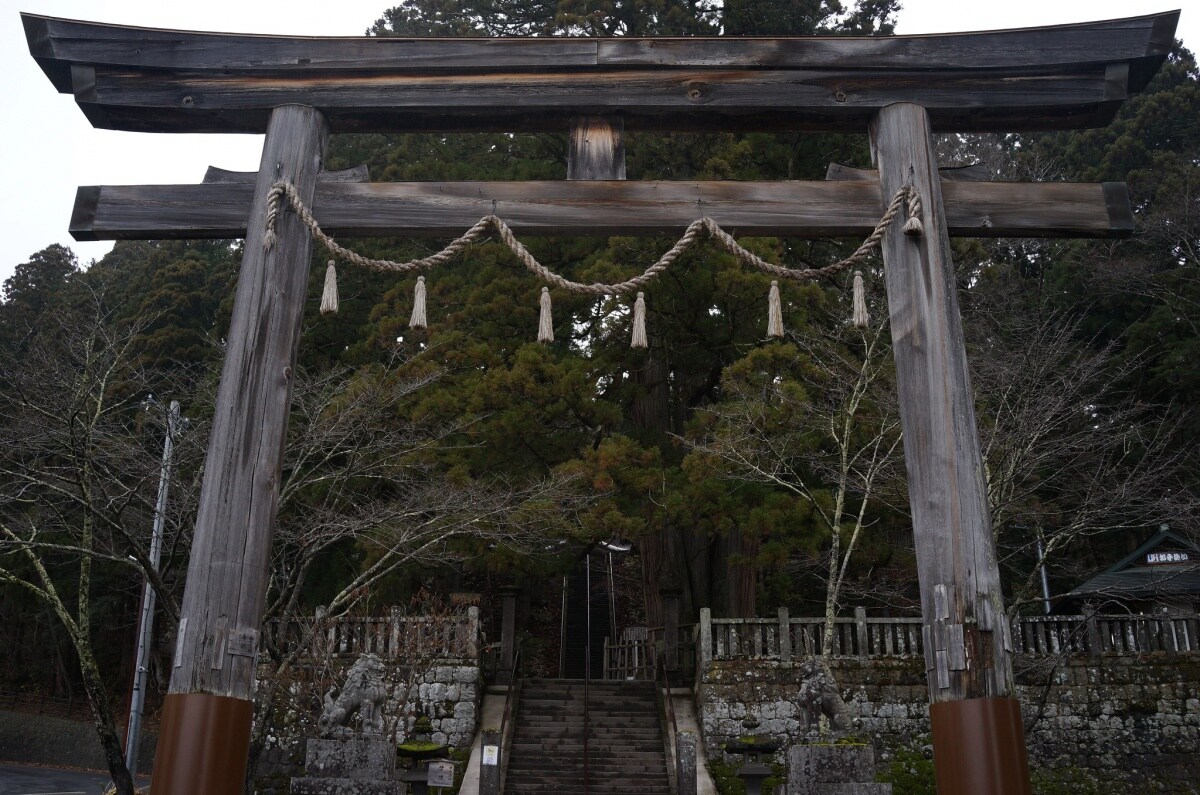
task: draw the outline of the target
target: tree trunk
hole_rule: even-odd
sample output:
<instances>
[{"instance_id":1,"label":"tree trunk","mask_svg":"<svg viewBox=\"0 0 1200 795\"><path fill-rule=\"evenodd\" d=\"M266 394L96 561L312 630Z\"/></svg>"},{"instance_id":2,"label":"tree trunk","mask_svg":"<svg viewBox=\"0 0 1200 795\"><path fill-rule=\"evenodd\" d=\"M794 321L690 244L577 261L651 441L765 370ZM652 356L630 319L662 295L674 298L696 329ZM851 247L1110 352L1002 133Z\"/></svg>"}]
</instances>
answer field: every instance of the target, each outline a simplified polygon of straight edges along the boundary
<instances>
[{"instance_id":1,"label":"tree trunk","mask_svg":"<svg viewBox=\"0 0 1200 795\"><path fill-rule=\"evenodd\" d=\"M93 714L97 734L103 749L107 767L118 795L135 795L134 782L125 763L124 749L115 723L107 693L104 687L98 667L91 652L90 643L86 638L75 637L74 642L79 658L79 663L85 691Z\"/></svg>"}]
</instances>

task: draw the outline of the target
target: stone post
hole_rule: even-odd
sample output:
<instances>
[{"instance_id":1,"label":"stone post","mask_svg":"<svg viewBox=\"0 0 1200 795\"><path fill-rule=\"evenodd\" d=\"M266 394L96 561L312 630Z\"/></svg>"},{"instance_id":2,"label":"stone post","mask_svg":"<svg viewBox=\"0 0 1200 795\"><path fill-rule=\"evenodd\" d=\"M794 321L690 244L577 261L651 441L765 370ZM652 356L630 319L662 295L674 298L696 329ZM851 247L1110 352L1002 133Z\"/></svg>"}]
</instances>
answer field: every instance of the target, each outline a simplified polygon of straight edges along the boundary
<instances>
[{"instance_id":1,"label":"stone post","mask_svg":"<svg viewBox=\"0 0 1200 795\"><path fill-rule=\"evenodd\" d=\"M789 609L781 606L778 610L778 621L779 655L780 661L786 663L791 661L791 645L790 622Z\"/></svg>"},{"instance_id":2,"label":"stone post","mask_svg":"<svg viewBox=\"0 0 1200 795\"><path fill-rule=\"evenodd\" d=\"M857 606L854 610L857 648L859 658L865 658L869 656L869 640L865 608L861 606Z\"/></svg>"},{"instance_id":3,"label":"stone post","mask_svg":"<svg viewBox=\"0 0 1200 795\"><path fill-rule=\"evenodd\" d=\"M677 671L679 666L678 653L679 646L680 590L672 588L664 588L659 590L662 603L664 626L664 647L665 667L668 672Z\"/></svg>"},{"instance_id":4,"label":"stone post","mask_svg":"<svg viewBox=\"0 0 1200 795\"><path fill-rule=\"evenodd\" d=\"M496 679L497 684L507 685L512 683L515 658L516 624L516 614L517 600L520 590L514 587L501 588L502 607L501 652Z\"/></svg>"},{"instance_id":5,"label":"stone post","mask_svg":"<svg viewBox=\"0 0 1200 795\"><path fill-rule=\"evenodd\" d=\"M697 795L697 760L696 735L689 731L681 731L676 733L675 739L676 755L676 775L678 795Z\"/></svg>"},{"instance_id":6,"label":"stone post","mask_svg":"<svg viewBox=\"0 0 1200 795\"><path fill-rule=\"evenodd\" d=\"M1089 603L1084 606L1084 610L1088 651L1089 656L1099 656L1103 651L1103 643L1096 614L1097 612L1095 605Z\"/></svg>"},{"instance_id":7,"label":"stone post","mask_svg":"<svg viewBox=\"0 0 1200 795\"><path fill-rule=\"evenodd\" d=\"M500 795L501 771L500 757L501 737L499 731L494 729L485 729L482 733L480 762L481 766L479 778L479 795Z\"/></svg>"}]
</instances>

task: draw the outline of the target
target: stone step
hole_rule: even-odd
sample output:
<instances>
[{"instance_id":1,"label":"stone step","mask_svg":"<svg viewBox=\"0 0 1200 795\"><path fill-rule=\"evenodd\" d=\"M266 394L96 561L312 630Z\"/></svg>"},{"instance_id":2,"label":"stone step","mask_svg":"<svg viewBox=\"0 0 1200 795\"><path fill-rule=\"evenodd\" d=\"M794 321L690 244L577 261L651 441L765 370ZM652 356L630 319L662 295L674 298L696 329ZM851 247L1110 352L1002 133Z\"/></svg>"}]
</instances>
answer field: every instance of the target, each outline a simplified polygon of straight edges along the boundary
<instances>
[{"instance_id":1,"label":"stone step","mask_svg":"<svg viewBox=\"0 0 1200 795\"><path fill-rule=\"evenodd\" d=\"M615 734L628 731L636 734L647 733L658 733L660 725L658 720L640 720L608 723L600 723L590 722L587 728L590 735ZM585 726L580 722L546 720L531 720L518 722L514 729L517 734L526 733L558 733L571 732L582 735Z\"/></svg>"},{"instance_id":2,"label":"stone step","mask_svg":"<svg viewBox=\"0 0 1200 795\"><path fill-rule=\"evenodd\" d=\"M385 781L343 778L321 778L306 777L302 778L292 778L290 792L294 795L400 795L402 784L396 781Z\"/></svg>"},{"instance_id":3,"label":"stone step","mask_svg":"<svg viewBox=\"0 0 1200 795\"><path fill-rule=\"evenodd\" d=\"M659 736L645 736L636 738L601 738L589 737L587 745L590 749L602 752L646 752L657 753L661 748L664 740ZM523 750L539 748L583 748L583 738L579 736L567 736L553 737L530 736L516 738L513 743L513 749Z\"/></svg>"},{"instance_id":4,"label":"stone step","mask_svg":"<svg viewBox=\"0 0 1200 795\"><path fill-rule=\"evenodd\" d=\"M670 786L665 772L651 773L633 770L620 770L606 771L590 769L588 779L589 783L599 792L606 792L606 790L598 788L598 784L610 784L616 782L637 782L646 786ZM564 782L567 786L564 792L574 792L579 790L583 778L582 769L568 773L559 773L540 771L526 771L517 778L518 771L509 770L509 783L505 788L506 793L513 786L537 782L542 783L553 781Z\"/></svg>"},{"instance_id":5,"label":"stone step","mask_svg":"<svg viewBox=\"0 0 1200 795\"><path fill-rule=\"evenodd\" d=\"M644 748L649 746L653 749L660 747L664 739L659 730L632 732L588 732L587 742L593 747L629 748L633 747ZM514 735L513 742L516 746L535 745L543 741L559 744L566 742L582 743L585 737L581 731L562 731L558 732L519 732Z\"/></svg>"},{"instance_id":6,"label":"stone step","mask_svg":"<svg viewBox=\"0 0 1200 795\"><path fill-rule=\"evenodd\" d=\"M670 795L670 786L665 780L660 782L635 778L605 779L589 778L589 790L604 795ZM571 779L565 778L528 780L519 783L510 776L504 791L510 795L562 795L581 792L580 778Z\"/></svg>"},{"instance_id":7,"label":"stone step","mask_svg":"<svg viewBox=\"0 0 1200 795\"><path fill-rule=\"evenodd\" d=\"M653 786L638 782L634 782L618 784L611 782L601 785L592 782L591 791L605 795L672 795L670 788L665 785ZM573 782L555 782L537 783L531 782L519 787L505 788L506 795L563 795L582 791L577 780Z\"/></svg>"},{"instance_id":8,"label":"stone step","mask_svg":"<svg viewBox=\"0 0 1200 795\"><path fill-rule=\"evenodd\" d=\"M591 682L588 694L588 789L598 795L670 795L656 691L653 683ZM583 775L584 689L582 681L528 680L523 687L515 721L513 742L504 791L512 795L567 795L580 792Z\"/></svg>"},{"instance_id":9,"label":"stone step","mask_svg":"<svg viewBox=\"0 0 1200 795\"><path fill-rule=\"evenodd\" d=\"M583 699L553 699L539 698L533 699L521 697L521 708L536 712L583 712ZM628 712L643 713L658 712L658 705L655 701L632 703L628 701L602 701L594 699L588 699L588 712L606 712L621 713Z\"/></svg>"},{"instance_id":10,"label":"stone step","mask_svg":"<svg viewBox=\"0 0 1200 795\"><path fill-rule=\"evenodd\" d=\"M667 770L660 762L657 766L614 761L594 764L589 761L589 771L595 776L609 776L632 775L666 778ZM560 764L551 763L541 764L518 764L514 759L509 768L509 776L518 775L525 777L536 775L563 776L578 778L582 777L583 770L582 765L567 768Z\"/></svg>"},{"instance_id":11,"label":"stone step","mask_svg":"<svg viewBox=\"0 0 1200 795\"><path fill-rule=\"evenodd\" d=\"M533 748L526 747L522 748L514 748L511 753L511 764L531 762L538 764L546 763L561 764L582 764L582 747L576 748ZM663 764L663 754L647 751L600 750L589 747L589 762L605 763L616 761L627 761L631 764Z\"/></svg>"}]
</instances>

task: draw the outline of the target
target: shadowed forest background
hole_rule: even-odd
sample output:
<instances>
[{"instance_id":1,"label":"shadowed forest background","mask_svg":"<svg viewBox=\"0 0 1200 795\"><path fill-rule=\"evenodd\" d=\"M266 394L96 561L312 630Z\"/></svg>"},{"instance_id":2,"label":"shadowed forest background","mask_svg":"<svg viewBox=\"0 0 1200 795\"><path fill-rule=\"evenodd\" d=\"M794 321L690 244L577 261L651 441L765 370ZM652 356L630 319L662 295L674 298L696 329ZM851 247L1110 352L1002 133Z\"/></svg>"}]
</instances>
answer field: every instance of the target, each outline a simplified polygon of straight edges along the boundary
<instances>
[{"instance_id":1,"label":"shadowed forest background","mask_svg":"<svg viewBox=\"0 0 1200 795\"><path fill-rule=\"evenodd\" d=\"M454 265L427 273L429 329L408 329L415 281L339 266L340 314L317 313L326 256L315 252L271 573L268 618L332 610L376 615L421 593L479 592L486 629L498 635L497 589L517 583L526 590L532 671L556 671L562 575L589 543L618 539L634 543L617 568L618 625L660 625L660 588L681 588L685 622L706 606L719 616L825 615L863 606L876 613L914 614L918 603L881 264L866 269L872 325L851 326L849 278L782 288L786 339L766 341L768 277L745 271L729 256L705 246L647 289L649 350L631 350L629 302L554 293L555 343L536 343L539 284L500 243L476 245ZM1130 99L1107 128L1076 133L946 137L939 142L941 166L977 164L994 180L1128 181L1138 230L1126 241L957 240L954 253L1006 600L1014 612L1040 612L1039 542L1053 593L1061 594L1129 552L1161 526L1200 539L1200 368L1200 74L1192 54L1179 46L1145 92ZM240 241L118 242L111 254L84 269L64 244L33 253L4 284L0 313L0 689L87 701L110 739L128 697L141 582L150 575L161 606L150 693L164 693L207 435L240 259ZM901 11L896 1L824 2L669 0L412 0L382 13L368 33L377 36L888 34ZM632 134L625 138L628 179L821 179L830 162L871 167L865 134ZM331 139L328 170L366 164L374 181L563 179L568 155L563 134L347 135ZM616 281L643 270L673 239L523 238L538 260L577 281ZM178 399L191 425L177 437L162 570L151 572L149 543L168 403ZM796 268L819 267L848 255L859 241L758 238L741 242L768 260ZM391 238L352 243L365 255L402 260L439 250L445 241Z\"/></svg>"}]
</instances>

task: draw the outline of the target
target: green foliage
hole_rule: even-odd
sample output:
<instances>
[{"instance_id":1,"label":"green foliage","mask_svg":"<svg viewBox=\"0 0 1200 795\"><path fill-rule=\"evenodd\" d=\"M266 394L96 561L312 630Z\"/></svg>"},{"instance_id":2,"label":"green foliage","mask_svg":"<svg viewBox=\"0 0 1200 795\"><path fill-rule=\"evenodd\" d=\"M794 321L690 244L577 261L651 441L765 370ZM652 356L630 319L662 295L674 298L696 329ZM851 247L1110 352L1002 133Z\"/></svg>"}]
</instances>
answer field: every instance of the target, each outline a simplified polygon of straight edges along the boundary
<instances>
[{"instance_id":1,"label":"green foliage","mask_svg":"<svg viewBox=\"0 0 1200 795\"><path fill-rule=\"evenodd\" d=\"M1114 791L1119 792L1125 788L1110 781L1101 781L1092 772L1073 766L1057 765L1050 769L1038 769L1031 771L1031 781L1035 795L1113 795Z\"/></svg>"},{"instance_id":2,"label":"green foliage","mask_svg":"<svg viewBox=\"0 0 1200 795\"><path fill-rule=\"evenodd\" d=\"M1054 306L1082 315L1081 336L1099 345L1115 341L1121 350L1120 362L1134 365L1125 385L1141 399L1152 404L1200 405L1200 376L1192 365L1200 348L1200 148L1200 73L1192 53L1178 46L1145 90L1124 103L1112 125L1092 130L1032 138L1023 158L1049 164L1067 179L1127 181L1136 215L1135 239L1111 246L1080 242L1070 244L1056 257L1039 261L1047 286L1046 297ZM1192 419L1188 445L1200 438L1200 419Z\"/></svg>"},{"instance_id":3,"label":"green foliage","mask_svg":"<svg viewBox=\"0 0 1200 795\"><path fill-rule=\"evenodd\" d=\"M27 262L17 265L12 275L5 280L0 291L4 302L0 304L0 345L20 350L32 336L36 335L38 326L46 312L52 311L63 303L67 286L80 272L77 259L70 249L58 244L53 244L31 256Z\"/></svg>"},{"instance_id":4,"label":"green foliage","mask_svg":"<svg viewBox=\"0 0 1200 795\"><path fill-rule=\"evenodd\" d=\"M877 777L878 781L893 784L893 795L935 795L936 791L933 762L931 758L923 752L909 748L902 748L895 751L886 772Z\"/></svg>"},{"instance_id":5,"label":"green foliage","mask_svg":"<svg viewBox=\"0 0 1200 795\"><path fill-rule=\"evenodd\" d=\"M719 795L745 795L747 791L744 781L736 775L741 762L720 762L709 760L707 764L707 768ZM763 780L762 789L763 793L782 792L786 782L786 766L780 763L771 763L773 775Z\"/></svg>"}]
</instances>

